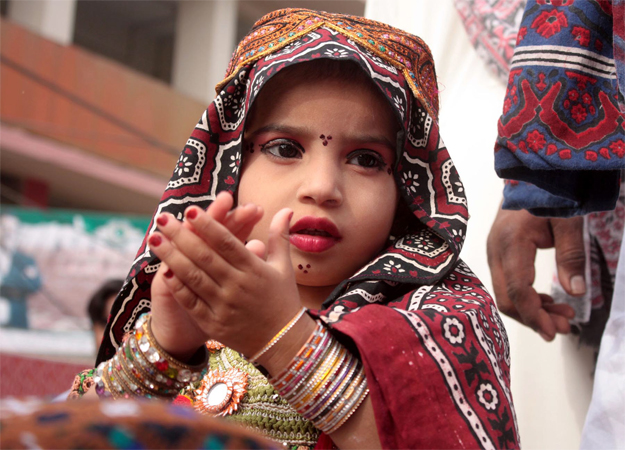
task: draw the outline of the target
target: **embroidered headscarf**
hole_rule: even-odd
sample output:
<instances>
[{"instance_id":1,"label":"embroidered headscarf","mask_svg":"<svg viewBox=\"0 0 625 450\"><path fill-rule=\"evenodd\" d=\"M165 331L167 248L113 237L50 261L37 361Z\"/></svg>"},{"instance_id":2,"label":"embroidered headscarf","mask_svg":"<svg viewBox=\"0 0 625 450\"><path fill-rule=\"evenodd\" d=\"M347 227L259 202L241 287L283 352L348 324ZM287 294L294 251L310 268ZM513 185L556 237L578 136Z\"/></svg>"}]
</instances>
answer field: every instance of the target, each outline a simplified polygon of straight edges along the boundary
<instances>
[{"instance_id":1,"label":"embroidered headscarf","mask_svg":"<svg viewBox=\"0 0 625 450\"><path fill-rule=\"evenodd\" d=\"M195 204L205 209L220 191L236 192L242 159L245 121L251 106L266 82L285 67L322 58L355 62L385 96L401 123L394 175L401 198L413 215L407 234L390 238L388 247L335 289L317 315L363 360L382 444L386 447L507 448L519 446L509 385L509 350L505 332L491 297L459 257L466 231L468 212L463 186L438 130L438 95L433 59L423 40L397 29L364 18L289 8L271 13L259 20L235 51L224 79L217 87L217 95L198 122L182 152L155 215L167 211L182 220L184 209ZM150 308L150 284L159 265L145 239L114 307L97 361L108 360L139 315ZM154 220L147 234L156 228Z\"/></svg>"}]
</instances>

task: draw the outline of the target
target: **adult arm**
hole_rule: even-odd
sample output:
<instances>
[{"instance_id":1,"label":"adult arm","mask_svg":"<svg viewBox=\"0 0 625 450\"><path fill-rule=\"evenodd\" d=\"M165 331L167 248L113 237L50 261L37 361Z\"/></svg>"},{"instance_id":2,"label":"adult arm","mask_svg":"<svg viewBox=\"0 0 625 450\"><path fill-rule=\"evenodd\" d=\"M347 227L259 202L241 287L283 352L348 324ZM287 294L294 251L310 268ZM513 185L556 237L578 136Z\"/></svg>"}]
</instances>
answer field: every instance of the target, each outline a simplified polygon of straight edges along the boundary
<instances>
[{"instance_id":1,"label":"adult arm","mask_svg":"<svg viewBox=\"0 0 625 450\"><path fill-rule=\"evenodd\" d=\"M534 261L537 248L555 248L559 280L565 291L574 296L585 293L582 218L562 219L595 211L612 209L618 196L621 169L625 166L625 146L621 115L619 111L612 38L613 18L609 2L590 1L561 4L528 0L512 62L503 112L498 124L495 164L498 175L509 180L504 190L504 202L497 216L488 238L488 257L497 303L503 312L536 330L545 340L552 340L556 334L569 332L568 319L573 317L573 309L564 305L554 305L550 296L537 292L532 286L535 273Z\"/></svg>"}]
</instances>

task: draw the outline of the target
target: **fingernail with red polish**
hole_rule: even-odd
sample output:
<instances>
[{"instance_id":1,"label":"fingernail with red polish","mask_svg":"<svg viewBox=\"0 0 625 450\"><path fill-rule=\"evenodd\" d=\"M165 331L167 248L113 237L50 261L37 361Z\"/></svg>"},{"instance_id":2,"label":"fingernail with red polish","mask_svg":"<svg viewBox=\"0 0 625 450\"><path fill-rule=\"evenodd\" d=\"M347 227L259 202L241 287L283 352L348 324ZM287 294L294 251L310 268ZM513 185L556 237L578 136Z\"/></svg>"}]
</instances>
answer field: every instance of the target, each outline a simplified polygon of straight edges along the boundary
<instances>
[{"instance_id":1,"label":"fingernail with red polish","mask_svg":"<svg viewBox=\"0 0 625 450\"><path fill-rule=\"evenodd\" d=\"M174 275L173 271L172 270L168 268L168 269L164 274L165 277L169 279L171 279Z\"/></svg>"},{"instance_id":2,"label":"fingernail with red polish","mask_svg":"<svg viewBox=\"0 0 625 450\"><path fill-rule=\"evenodd\" d=\"M149 237L148 242L151 247L157 247L162 243L162 239L161 236L157 235L153 235Z\"/></svg>"},{"instance_id":3,"label":"fingernail with red polish","mask_svg":"<svg viewBox=\"0 0 625 450\"><path fill-rule=\"evenodd\" d=\"M168 220L167 216L163 215L160 215L157 219L156 221L159 226L164 226L167 224Z\"/></svg>"},{"instance_id":4,"label":"fingernail with red polish","mask_svg":"<svg viewBox=\"0 0 625 450\"><path fill-rule=\"evenodd\" d=\"M186 216L188 219L192 220L196 218L197 216L197 210L195 209L191 209L187 211Z\"/></svg>"}]
</instances>

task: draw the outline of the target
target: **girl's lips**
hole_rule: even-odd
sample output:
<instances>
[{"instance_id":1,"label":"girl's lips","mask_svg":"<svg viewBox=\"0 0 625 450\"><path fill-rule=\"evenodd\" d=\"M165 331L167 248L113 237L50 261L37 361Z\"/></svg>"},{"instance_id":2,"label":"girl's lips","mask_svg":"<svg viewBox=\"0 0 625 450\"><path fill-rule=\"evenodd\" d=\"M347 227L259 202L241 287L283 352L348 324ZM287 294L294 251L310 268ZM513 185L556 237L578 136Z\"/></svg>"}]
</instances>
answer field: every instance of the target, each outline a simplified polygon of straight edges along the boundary
<instances>
[{"instance_id":1,"label":"girl's lips","mask_svg":"<svg viewBox=\"0 0 625 450\"><path fill-rule=\"evenodd\" d=\"M317 253L325 251L332 247L341 240L341 236L335 224L327 218L318 218L310 216L306 216L295 223L290 229L290 242L297 248L302 251L307 252Z\"/></svg>"},{"instance_id":2,"label":"girl's lips","mask_svg":"<svg viewBox=\"0 0 625 450\"><path fill-rule=\"evenodd\" d=\"M338 240L332 237L307 235L303 234L290 234L290 243L300 250L304 252L319 253L327 250L336 244Z\"/></svg>"}]
</instances>

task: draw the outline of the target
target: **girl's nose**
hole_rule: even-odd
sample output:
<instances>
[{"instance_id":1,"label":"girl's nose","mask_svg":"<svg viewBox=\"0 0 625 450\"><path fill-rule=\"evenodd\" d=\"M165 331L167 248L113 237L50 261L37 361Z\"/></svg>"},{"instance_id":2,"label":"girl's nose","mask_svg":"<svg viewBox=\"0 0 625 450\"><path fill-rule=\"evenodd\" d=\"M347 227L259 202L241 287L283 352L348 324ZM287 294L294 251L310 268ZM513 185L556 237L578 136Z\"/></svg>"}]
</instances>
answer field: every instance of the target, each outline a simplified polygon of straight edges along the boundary
<instances>
[{"instance_id":1,"label":"girl's nose","mask_svg":"<svg viewBox=\"0 0 625 450\"><path fill-rule=\"evenodd\" d=\"M339 163L328 157L320 157L311 159L302 172L297 195L299 200L305 203L313 203L325 206L339 206L343 201L341 169Z\"/></svg>"}]
</instances>

